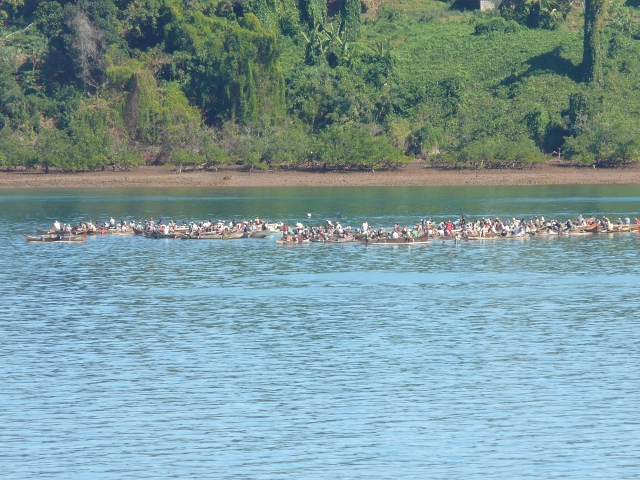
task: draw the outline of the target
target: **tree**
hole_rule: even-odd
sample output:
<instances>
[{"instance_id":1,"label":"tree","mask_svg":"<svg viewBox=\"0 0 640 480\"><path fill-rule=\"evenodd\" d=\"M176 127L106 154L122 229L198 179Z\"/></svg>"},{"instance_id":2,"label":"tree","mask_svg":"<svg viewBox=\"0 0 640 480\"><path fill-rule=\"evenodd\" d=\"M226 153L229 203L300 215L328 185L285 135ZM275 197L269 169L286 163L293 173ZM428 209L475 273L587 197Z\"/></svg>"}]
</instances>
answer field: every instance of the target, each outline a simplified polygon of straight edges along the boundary
<instances>
[{"instance_id":1,"label":"tree","mask_svg":"<svg viewBox=\"0 0 640 480\"><path fill-rule=\"evenodd\" d=\"M103 73L104 66L103 57L106 50L106 45L102 31L91 22L86 13L80 11L74 13L68 21L68 26L71 31L70 39L70 46L75 55L74 58L76 64L79 69L79 76L85 85L95 89L97 93L102 87L104 83L103 78Z\"/></svg>"},{"instance_id":2,"label":"tree","mask_svg":"<svg viewBox=\"0 0 640 480\"><path fill-rule=\"evenodd\" d=\"M609 167L620 166L640 161L640 137L634 123L625 114L608 110L585 118L575 136L567 137L565 145L565 153L568 158L575 159L582 165L588 166Z\"/></svg>"},{"instance_id":3,"label":"tree","mask_svg":"<svg viewBox=\"0 0 640 480\"><path fill-rule=\"evenodd\" d=\"M36 163L33 146L24 142L23 139L9 133L7 129L3 130L0 130L0 164L4 167L18 167L16 166L32 167Z\"/></svg>"},{"instance_id":4,"label":"tree","mask_svg":"<svg viewBox=\"0 0 640 480\"><path fill-rule=\"evenodd\" d=\"M187 99L176 83L172 83L167 85L163 92L160 111L158 113L158 122L159 140L164 154L171 158L173 150L182 149L197 150L201 144L202 132L202 124L200 112L189 104ZM181 158L186 158L183 154Z\"/></svg>"},{"instance_id":5,"label":"tree","mask_svg":"<svg viewBox=\"0 0 640 480\"><path fill-rule=\"evenodd\" d=\"M199 153L187 148L178 148L173 150L170 155L172 164L176 166L178 173L181 173L185 168L190 166L195 168L198 165L203 165L206 161L205 157L199 154Z\"/></svg>"},{"instance_id":6,"label":"tree","mask_svg":"<svg viewBox=\"0 0 640 480\"><path fill-rule=\"evenodd\" d=\"M218 166L226 163L230 161L230 158L225 149L214 141L213 135L211 131L205 131L201 147L200 153L204 158L204 168L207 169L213 167L217 170Z\"/></svg>"},{"instance_id":7,"label":"tree","mask_svg":"<svg viewBox=\"0 0 640 480\"><path fill-rule=\"evenodd\" d=\"M601 16L603 12L604 0L585 0L584 27L583 53L582 70L585 81L590 82L602 82L602 71L600 45Z\"/></svg>"},{"instance_id":8,"label":"tree","mask_svg":"<svg viewBox=\"0 0 640 480\"><path fill-rule=\"evenodd\" d=\"M22 91L15 78L15 73L11 67L6 63L0 62L0 129L10 123L18 124L24 120L26 116L26 100Z\"/></svg>"},{"instance_id":9,"label":"tree","mask_svg":"<svg viewBox=\"0 0 640 480\"><path fill-rule=\"evenodd\" d=\"M358 40L360 36L361 18L361 11L362 9L361 0L344 0L341 10L342 21L341 30L344 35L345 40L352 41Z\"/></svg>"},{"instance_id":10,"label":"tree","mask_svg":"<svg viewBox=\"0 0 640 480\"><path fill-rule=\"evenodd\" d=\"M0 22L2 22L17 15L17 14L24 5L24 0L0 0Z\"/></svg>"},{"instance_id":11,"label":"tree","mask_svg":"<svg viewBox=\"0 0 640 480\"><path fill-rule=\"evenodd\" d=\"M55 167L61 170L76 170L72 166L75 159L75 154L72 142L67 134L55 128L46 128L39 135L36 144L37 161L40 166L44 168L45 173L49 173L50 167Z\"/></svg>"},{"instance_id":12,"label":"tree","mask_svg":"<svg viewBox=\"0 0 640 480\"><path fill-rule=\"evenodd\" d=\"M375 170L377 168L390 169L408 161L408 157L404 156L401 148L393 146L392 139L386 135L373 136L370 129L354 124L342 126L336 125L328 126L320 135L321 143L319 158L325 162L324 167L331 167L341 169Z\"/></svg>"},{"instance_id":13,"label":"tree","mask_svg":"<svg viewBox=\"0 0 640 480\"><path fill-rule=\"evenodd\" d=\"M319 26L323 25L327 14L327 0L301 0L300 5L302 16L307 23L310 31L317 30Z\"/></svg>"}]
</instances>

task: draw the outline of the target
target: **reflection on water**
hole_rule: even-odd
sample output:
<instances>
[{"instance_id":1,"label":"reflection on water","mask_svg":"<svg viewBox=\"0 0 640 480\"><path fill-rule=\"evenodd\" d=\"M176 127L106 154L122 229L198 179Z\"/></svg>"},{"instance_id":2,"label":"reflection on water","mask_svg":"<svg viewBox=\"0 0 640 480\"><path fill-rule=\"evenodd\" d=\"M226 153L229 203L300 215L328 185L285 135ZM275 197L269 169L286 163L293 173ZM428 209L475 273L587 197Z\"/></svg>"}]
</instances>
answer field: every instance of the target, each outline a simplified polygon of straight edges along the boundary
<instances>
[{"instance_id":1,"label":"reflection on water","mask_svg":"<svg viewBox=\"0 0 640 480\"><path fill-rule=\"evenodd\" d=\"M84 244L27 244L19 234L56 219L173 217L177 220L257 215L271 219L299 220L311 211L319 224L328 218L358 225L365 216L374 224L408 223L423 216L446 217L466 211L467 215L565 216L598 213L640 217L639 189L632 187L555 187L482 190L466 189L339 189L205 191L79 192L4 192L0 198L0 406L0 464L5 478L443 478L628 479L640 477L640 392L638 304L639 235L610 235L402 247L307 245L291 248L275 247L275 239L216 242L153 241L135 237L91 238Z\"/></svg>"}]
</instances>

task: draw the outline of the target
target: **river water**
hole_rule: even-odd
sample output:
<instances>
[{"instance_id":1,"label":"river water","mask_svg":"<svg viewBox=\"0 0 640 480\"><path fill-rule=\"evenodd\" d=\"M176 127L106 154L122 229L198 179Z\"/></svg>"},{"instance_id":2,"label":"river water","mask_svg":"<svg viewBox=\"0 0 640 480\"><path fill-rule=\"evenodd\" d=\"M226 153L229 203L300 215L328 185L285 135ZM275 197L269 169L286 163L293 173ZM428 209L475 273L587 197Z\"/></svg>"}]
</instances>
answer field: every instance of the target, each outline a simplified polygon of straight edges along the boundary
<instances>
[{"instance_id":1,"label":"river water","mask_svg":"<svg viewBox=\"0 0 640 480\"><path fill-rule=\"evenodd\" d=\"M640 186L475 188L243 189L209 190L168 189L83 191L7 190L0 192L0 477L11 479L113 479L134 478L299 479L467 479L634 479L640 477L640 281L639 234L627 234L415 246L306 245L278 248L274 239L192 242L123 237L89 238L85 244L26 244L21 234L58 220L72 223L85 218L211 220L258 216L272 220L305 221L307 212L317 224L329 219L359 226L365 218L373 226L413 223L426 215L444 221L465 211L468 216L570 218L579 214L640 217Z\"/></svg>"}]
</instances>

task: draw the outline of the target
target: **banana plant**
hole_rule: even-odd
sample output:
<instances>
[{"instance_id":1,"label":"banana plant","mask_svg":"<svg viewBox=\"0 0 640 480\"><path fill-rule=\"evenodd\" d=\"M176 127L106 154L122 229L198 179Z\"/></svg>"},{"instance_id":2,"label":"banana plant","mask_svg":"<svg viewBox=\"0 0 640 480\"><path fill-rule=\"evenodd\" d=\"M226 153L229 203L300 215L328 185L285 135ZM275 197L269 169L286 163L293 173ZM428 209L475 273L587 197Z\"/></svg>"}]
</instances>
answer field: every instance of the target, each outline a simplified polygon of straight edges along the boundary
<instances>
[{"instance_id":1,"label":"banana plant","mask_svg":"<svg viewBox=\"0 0 640 480\"><path fill-rule=\"evenodd\" d=\"M320 56L324 56L327 60L331 62L331 56L343 63L349 63L351 60L351 51L349 48L349 43L346 39L345 29L338 23L337 28L333 22L329 22L320 29L313 29L307 34L301 32L307 44L308 52L313 55Z\"/></svg>"}]
</instances>

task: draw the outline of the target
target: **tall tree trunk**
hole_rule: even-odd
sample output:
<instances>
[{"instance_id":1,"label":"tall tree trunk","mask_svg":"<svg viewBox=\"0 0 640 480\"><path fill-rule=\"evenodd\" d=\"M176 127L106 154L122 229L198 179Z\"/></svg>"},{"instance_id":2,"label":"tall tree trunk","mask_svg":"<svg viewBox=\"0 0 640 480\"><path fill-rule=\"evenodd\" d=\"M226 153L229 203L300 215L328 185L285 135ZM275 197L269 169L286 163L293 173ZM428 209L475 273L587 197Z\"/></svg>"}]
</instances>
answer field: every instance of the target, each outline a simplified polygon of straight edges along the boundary
<instances>
[{"instance_id":1,"label":"tall tree trunk","mask_svg":"<svg viewBox=\"0 0 640 480\"><path fill-rule=\"evenodd\" d=\"M584 36L583 53L582 70L585 81L590 82L602 82L602 71L600 45L600 26L603 8L604 4L604 0L585 0L584 27Z\"/></svg>"}]
</instances>

